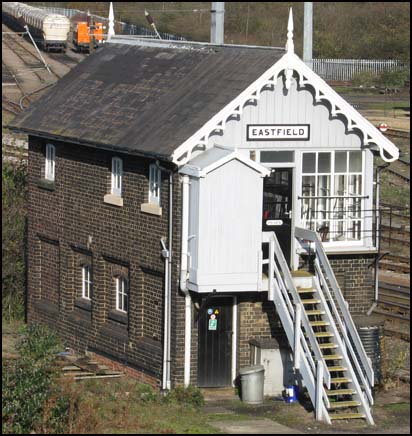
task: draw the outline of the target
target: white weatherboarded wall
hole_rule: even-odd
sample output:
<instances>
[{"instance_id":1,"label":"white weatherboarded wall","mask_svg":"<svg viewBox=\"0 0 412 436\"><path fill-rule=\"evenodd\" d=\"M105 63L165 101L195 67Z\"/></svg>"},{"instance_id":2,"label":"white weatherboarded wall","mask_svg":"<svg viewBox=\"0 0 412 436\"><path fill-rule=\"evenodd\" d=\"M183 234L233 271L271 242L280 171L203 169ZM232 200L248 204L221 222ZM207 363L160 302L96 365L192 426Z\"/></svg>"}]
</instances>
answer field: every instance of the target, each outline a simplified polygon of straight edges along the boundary
<instances>
[{"instance_id":1,"label":"white weatherboarded wall","mask_svg":"<svg viewBox=\"0 0 412 436\"><path fill-rule=\"evenodd\" d=\"M260 258L262 239L261 218L262 214L263 184L262 174L254 168L237 159L232 159L209 172L203 177L190 177L189 214L189 251L190 255L188 288L196 292L258 291L261 278L261 265Z\"/></svg>"},{"instance_id":2,"label":"white weatherboarded wall","mask_svg":"<svg viewBox=\"0 0 412 436\"><path fill-rule=\"evenodd\" d=\"M209 137L210 145L218 144L233 147L259 149L287 149L292 150L312 148L341 149L360 149L361 145L360 137L354 132L348 133L344 122L338 118L331 119L329 108L323 103L316 104L311 92L306 89L299 89L297 83L293 81L290 90L286 91L280 78L277 86L264 89L258 101L252 101L244 107L242 116L227 122L223 135L219 131ZM310 124L311 135L309 141L247 141L246 129L248 124Z\"/></svg>"}]
</instances>

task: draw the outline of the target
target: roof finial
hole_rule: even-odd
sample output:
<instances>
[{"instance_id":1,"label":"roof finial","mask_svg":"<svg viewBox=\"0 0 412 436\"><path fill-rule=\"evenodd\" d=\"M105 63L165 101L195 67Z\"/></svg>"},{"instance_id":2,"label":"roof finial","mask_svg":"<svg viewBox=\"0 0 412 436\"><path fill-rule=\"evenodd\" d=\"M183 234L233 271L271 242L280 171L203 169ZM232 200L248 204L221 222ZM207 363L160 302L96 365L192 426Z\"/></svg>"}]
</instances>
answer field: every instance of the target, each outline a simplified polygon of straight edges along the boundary
<instances>
[{"instance_id":1,"label":"roof finial","mask_svg":"<svg viewBox=\"0 0 412 436\"><path fill-rule=\"evenodd\" d=\"M287 53L294 53L293 31L294 30L293 21L293 16L292 7L291 7L289 12L289 16L287 30L287 38L286 49Z\"/></svg>"},{"instance_id":2,"label":"roof finial","mask_svg":"<svg viewBox=\"0 0 412 436\"><path fill-rule=\"evenodd\" d=\"M115 35L114 24L114 20L113 3L111 2L110 1L109 18L108 31L107 38L108 40L112 39L110 38Z\"/></svg>"}]
</instances>

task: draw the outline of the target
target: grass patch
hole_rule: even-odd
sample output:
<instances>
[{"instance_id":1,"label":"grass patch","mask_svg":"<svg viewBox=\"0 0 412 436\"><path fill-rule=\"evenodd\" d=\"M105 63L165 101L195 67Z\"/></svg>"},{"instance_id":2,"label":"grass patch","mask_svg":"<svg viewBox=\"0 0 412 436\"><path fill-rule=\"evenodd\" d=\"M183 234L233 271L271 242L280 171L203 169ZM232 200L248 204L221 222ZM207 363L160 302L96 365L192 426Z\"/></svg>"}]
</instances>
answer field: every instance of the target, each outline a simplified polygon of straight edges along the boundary
<instances>
[{"instance_id":1,"label":"grass patch","mask_svg":"<svg viewBox=\"0 0 412 436\"><path fill-rule=\"evenodd\" d=\"M61 345L55 335L43 326L33 325L23 328L22 337L15 347L19 357L15 359L2 361L2 433L7 434L53 433L55 434L65 433L70 415L71 399L66 393L63 386L56 383L59 370L54 364L57 351L61 350Z\"/></svg>"},{"instance_id":2,"label":"grass patch","mask_svg":"<svg viewBox=\"0 0 412 436\"><path fill-rule=\"evenodd\" d=\"M407 413L408 415L410 412L410 403L393 403L382 406L385 408L393 412Z\"/></svg>"},{"instance_id":3,"label":"grass patch","mask_svg":"<svg viewBox=\"0 0 412 436\"><path fill-rule=\"evenodd\" d=\"M196 434L213 434L218 432L208 424L208 416L202 413L199 404L200 397L195 387L182 394L183 389L176 389L164 398L156 391L131 379L124 378L114 380L91 380L76 386L79 395L78 412L71 432L75 434L94 433L103 434L131 433L136 434L159 433L181 434L185 433Z\"/></svg>"}]
</instances>

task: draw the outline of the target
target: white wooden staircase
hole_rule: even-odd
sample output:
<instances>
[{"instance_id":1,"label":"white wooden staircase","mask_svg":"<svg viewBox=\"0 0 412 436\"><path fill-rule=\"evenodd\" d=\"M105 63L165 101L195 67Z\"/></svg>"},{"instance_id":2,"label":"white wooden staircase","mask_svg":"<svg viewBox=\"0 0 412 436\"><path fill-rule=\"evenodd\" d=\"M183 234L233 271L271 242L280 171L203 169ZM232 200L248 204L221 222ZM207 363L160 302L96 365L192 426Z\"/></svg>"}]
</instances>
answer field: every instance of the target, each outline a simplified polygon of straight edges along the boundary
<instances>
[{"instance_id":1,"label":"white wooden staircase","mask_svg":"<svg viewBox=\"0 0 412 436\"><path fill-rule=\"evenodd\" d=\"M311 249L315 257L315 270L314 274L299 270L294 272L290 271L274 232L263 232L264 242L269 244L269 257L262 262L268 265L268 299L274 303L290 345L294 353L294 367L302 379L302 384L306 387L315 410L316 419L330 424L336 420L364 418L369 424L374 424L370 409L373 404L372 389L374 382L374 376L370 361L366 354L348 309L317 233L305 229L295 228L295 236L303 248Z\"/></svg>"}]
</instances>

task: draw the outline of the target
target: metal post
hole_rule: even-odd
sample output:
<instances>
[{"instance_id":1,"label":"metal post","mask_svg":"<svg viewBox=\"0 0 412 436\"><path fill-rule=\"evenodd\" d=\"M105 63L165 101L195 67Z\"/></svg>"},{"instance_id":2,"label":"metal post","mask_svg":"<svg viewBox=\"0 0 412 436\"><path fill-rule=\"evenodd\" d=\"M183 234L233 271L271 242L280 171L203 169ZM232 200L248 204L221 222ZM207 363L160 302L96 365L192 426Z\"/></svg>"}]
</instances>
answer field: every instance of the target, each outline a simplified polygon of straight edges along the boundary
<instances>
[{"instance_id":1,"label":"metal post","mask_svg":"<svg viewBox=\"0 0 412 436\"><path fill-rule=\"evenodd\" d=\"M268 268L268 272L269 276L268 281L268 297L269 301L273 301L274 299L274 282L275 278L274 275L275 271L274 268L274 264L275 260L274 259L275 251L274 242L272 238L271 238L269 242L269 251Z\"/></svg>"},{"instance_id":2,"label":"metal post","mask_svg":"<svg viewBox=\"0 0 412 436\"><path fill-rule=\"evenodd\" d=\"M43 57L34 40L31 34L27 25L26 25L24 26L39 56L41 60L45 66L50 75L52 73L48 65Z\"/></svg>"},{"instance_id":3,"label":"metal post","mask_svg":"<svg viewBox=\"0 0 412 436\"><path fill-rule=\"evenodd\" d=\"M316 376L316 398L315 417L317 421L322 421L322 398L323 376L323 366L321 361L317 361Z\"/></svg>"},{"instance_id":4,"label":"metal post","mask_svg":"<svg viewBox=\"0 0 412 436\"><path fill-rule=\"evenodd\" d=\"M224 20L225 6L225 2L212 2L211 19L211 34L210 39L212 44L220 44L220 45L224 44Z\"/></svg>"},{"instance_id":5,"label":"metal post","mask_svg":"<svg viewBox=\"0 0 412 436\"><path fill-rule=\"evenodd\" d=\"M301 330L301 309L302 311L300 304L298 304L295 309L295 316L294 337L294 368L299 370L300 366L300 356L301 348L300 344Z\"/></svg>"},{"instance_id":6,"label":"metal post","mask_svg":"<svg viewBox=\"0 0 412 436\"><path fill-rule=\"evenodd\" d=\"M313 45L313 2L304 2L304 28L303 51L303 60L308 67L312 69Z\"/></svg>"}]
</instances>

